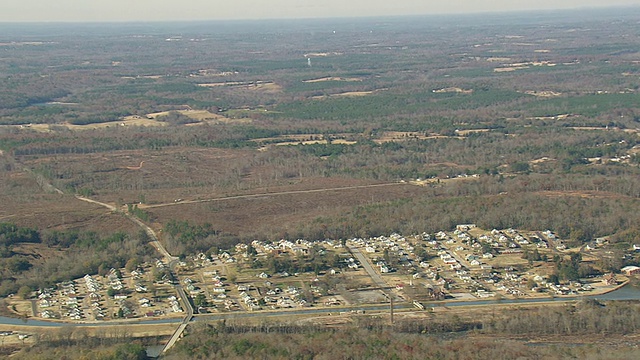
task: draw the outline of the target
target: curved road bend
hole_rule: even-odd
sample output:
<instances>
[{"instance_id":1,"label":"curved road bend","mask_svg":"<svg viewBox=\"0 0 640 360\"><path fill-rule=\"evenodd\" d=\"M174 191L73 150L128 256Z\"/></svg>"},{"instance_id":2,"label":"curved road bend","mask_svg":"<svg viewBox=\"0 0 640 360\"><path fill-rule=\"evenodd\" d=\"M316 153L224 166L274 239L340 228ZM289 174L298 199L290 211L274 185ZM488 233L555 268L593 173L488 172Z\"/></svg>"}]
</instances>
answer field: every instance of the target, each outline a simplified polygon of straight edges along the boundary
<instances>
[{"instance_id":1,"label":"curved road bend","mask_svg":"<svg viewBox=\"0 0 640 360\"><path fill-rule=\"evenodd\" d=\"M169 264L178 258L172 256L164 247L160 242L154 230L137 218L125 213L125 216L132 221L142 228L145 232L151 239L150 244L163 256L166 263ZM117 209L115 206L84 197L77 195L75 197L79 200L98 205L105 207L111 211L116 211Z\"/></svg>"},{"instance_id":2,"label":"curved road bend","mask_svg":"<svg viewBox=\"0 0 640 360\"><path fill-rule=\"evenodd\" d=\"M187 295L179 281L174 287L186 310L186 314L180 325L173 334L169 341L162 350L163 353L170 349L177 341L181 336L186 327L192 319L194 314L194 310ZM129 214L125 214L126 217L142 228L151 239L149 243L151 245L164 257L164 260L172 271L178 259L177 257L172 256L160 242L157 235L153 229L137 218ZM118 209L115 206L77 195L76 196L77 199L83 201L99 205L105 207L111 211L115 211Z\"/></svg>"}]
</instances>

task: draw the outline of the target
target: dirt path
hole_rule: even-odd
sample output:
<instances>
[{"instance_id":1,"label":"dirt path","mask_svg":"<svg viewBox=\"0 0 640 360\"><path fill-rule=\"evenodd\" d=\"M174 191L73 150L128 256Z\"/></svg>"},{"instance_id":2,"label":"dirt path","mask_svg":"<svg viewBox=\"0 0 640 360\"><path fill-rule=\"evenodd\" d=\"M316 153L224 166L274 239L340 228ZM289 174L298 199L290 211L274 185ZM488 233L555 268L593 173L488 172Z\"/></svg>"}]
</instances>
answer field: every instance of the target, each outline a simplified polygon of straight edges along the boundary
<instances>
[{"instance_id":1,"label":"dirt path","mask_svg":"<svg viewBox=\"0 0 640 360\"><path fill-rule=\"evenodd\" d=\"M124 215L129 219L135 223L145 231L151 240L149 243L163 256L165 262L168 264L177 259L170 254L160 242L157 235L153 229L135 217L127 214ZM79 200L98 205L106 208L112 211L116 211L117 209L115 206L84 197L76 195L76 198Z\"/></svg>"},{"instance_id":2,"label":"dirt path","mask_svg":"<svg viewBox=\"0 0 640 360\"><path fill-rule=\"evenodd\" d=\"M230 196L226 197L196 200L186 200L177 202L149 205L139 205L139 208L143 209L148 208L155 208L180 205L222 201L238 199L244 199L268 197L285 195L298 194L318 193L327 192L348 190L368 188L385 187L389 186L408 185L405 183L386 183L382 184L364 185L333 188L328 188L308 190L301 190L265 193L253 194Z\"/></svg>"},{"instance_id":3,"label":"dirt path","mask_svg":"<svg viewBox=\"0 0 640 360\"><path fill-rule=\"evenodd\" d=\"M112 211L116 211L117 209L115 206L104 203L94 200L84 197L76 195L76 198L79 200L102 206L103 207L105 207Z\"/></svg>"},{"instance_id":4,"label":"dirt path","mask_svg":"<svg viewBox=\"0 0 640 360\"><path fill-rule=\"evenodd\" d=\"M184 331L193 318L194 310L186 293L179 282L174 287L186 310L186 314L178 328L174 332L169 341L165 346L161 352L164 353L168 350L181 338ZM172 271L178 259L177 257L172 256L160 242L157 235L153 229L137 218L133 215L125 214L125 216L143 229L147 234L151 240L149 243L151 245L163 256L164 260ZM76 199L83 201L99 205L107 208L112 211L116 210L115 206L80 196L76 195Z\"/></svg>"}]
</instances>

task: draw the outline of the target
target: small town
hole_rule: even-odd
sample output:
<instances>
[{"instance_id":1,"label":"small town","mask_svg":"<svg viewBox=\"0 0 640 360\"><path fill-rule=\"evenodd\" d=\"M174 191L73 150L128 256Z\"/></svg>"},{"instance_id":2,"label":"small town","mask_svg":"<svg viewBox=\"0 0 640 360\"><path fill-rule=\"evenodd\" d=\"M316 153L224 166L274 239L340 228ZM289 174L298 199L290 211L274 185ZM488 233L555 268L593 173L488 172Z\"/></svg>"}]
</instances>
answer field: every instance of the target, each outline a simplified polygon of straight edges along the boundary
<instances>
[{"instance_id":1,"label":"small town","mask_svg":"<svg viewBox=\"0 0 640 360\"><path fill-rule=\"evenodd\" d=\"M60 283L55 287L41 289L23 299L13 295L9 300L12 309L20 316L52 321L75 322L97 322L131 319L184 317L185 307L174 286L179 282L188 294L196 313L208 314L249 311L270 311L314 307L336 312L344 308L363 307L389 303L392 299L398 304L405 304L417 311L450 302L513 299L573 298L606 293L625 285L632 276L640 273L640 267L626 266L615 272L606 267L616 262L605 237L574 249L551 231L487 230L468 224L457 226L454 231L405 236L394 234L364 239L360 238L314 242L303 240L256 241L214 254L201 253L178 261L173 274L162 260L132 268L112 269L105 274L87 275L82 278ZM640 251L640 246L634 245L628 252Z\"/></svg>"}]
</instances>

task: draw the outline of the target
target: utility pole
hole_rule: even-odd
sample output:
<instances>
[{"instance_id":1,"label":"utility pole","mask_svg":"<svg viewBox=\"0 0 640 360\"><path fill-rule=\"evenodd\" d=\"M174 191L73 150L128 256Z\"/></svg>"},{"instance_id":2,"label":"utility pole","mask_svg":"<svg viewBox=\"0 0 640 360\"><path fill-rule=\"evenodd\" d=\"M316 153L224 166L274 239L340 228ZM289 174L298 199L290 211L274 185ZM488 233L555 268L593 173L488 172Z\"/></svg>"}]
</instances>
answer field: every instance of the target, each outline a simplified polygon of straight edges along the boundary
<instances>
[{"instance_id":1,"label":"utility pole","mask_svg":"<svg viewBox=\"0 0 640 360\"><path fill-rule=\"evenodd\" d=\"M394 323L394 303L393 296L391 295L389 295L390 303L390 320L392 326Z\"/></svg>"}]
</instances>

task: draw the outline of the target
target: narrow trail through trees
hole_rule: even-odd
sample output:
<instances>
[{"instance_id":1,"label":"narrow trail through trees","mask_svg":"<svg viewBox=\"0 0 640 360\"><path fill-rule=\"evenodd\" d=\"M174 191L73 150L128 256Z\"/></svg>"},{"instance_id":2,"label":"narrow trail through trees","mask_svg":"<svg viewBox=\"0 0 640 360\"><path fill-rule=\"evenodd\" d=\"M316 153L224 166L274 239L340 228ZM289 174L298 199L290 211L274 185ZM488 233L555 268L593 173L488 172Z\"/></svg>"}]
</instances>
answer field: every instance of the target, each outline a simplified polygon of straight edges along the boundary
<instances>
[{"instance_id":1,"label":"narrow trail through trees","mask_svg":"<svg viewBox=\"0 0 640 360\"><path fill-rule=\"evenodd\" d=\"M305 190L298 190L255 194L239 195L217 198L194 200L184 200L171 203L167 203L148 205L139 205L140 209L155 208L180 205L222 201L238 199L245 199L267 197L286 195L331 192L347 190L370 188L393 186L403 185L407 185L407 183L396 182L390 183L366 185L350 186L346 187L328 188Z\"/></svg>"}]
</instances>

